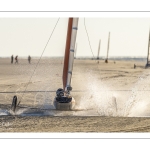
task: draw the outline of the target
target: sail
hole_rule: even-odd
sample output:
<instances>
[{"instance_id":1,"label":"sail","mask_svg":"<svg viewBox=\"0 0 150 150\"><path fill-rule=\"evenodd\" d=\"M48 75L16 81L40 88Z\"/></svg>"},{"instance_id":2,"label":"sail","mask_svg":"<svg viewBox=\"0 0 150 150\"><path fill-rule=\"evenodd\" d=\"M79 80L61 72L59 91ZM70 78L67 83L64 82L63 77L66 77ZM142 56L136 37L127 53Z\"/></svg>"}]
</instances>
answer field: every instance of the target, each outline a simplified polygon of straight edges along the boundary
<instances>
[{"instance_id":1,"label":"sail","mask_svg":"<svg viewBox=\"0 0 150 150\"><path fill-rule=\"evenodd\" d=\"M66 44L65 54L64 61L63 76L63 87L66 92L67 88L67 87L71 87L71 81L73 66L74 56L74 52L75 48L76 38L78 23L78 18L69 18L68 27L67 37Z\"/></svg>"},{"instance_id":2,"label":"sail","mask_svg":"<svg viewBox=\"0 0 150 150\"><path fill-rule=\"evenodd\" d=\"M63 74L63 89L65 90L67 78L67 76L68 72L67 74L68 70L69 58L70 46L71 38L72 28L73 18L69 18L68 25L67 37L66 42L65 54L64 59Z\"/></svg>"},{"instance_id":3,"label":"sail","mask_svg":"<svg viewBox=\"0 0 150 150\"><path fill-rule=\"evenodd\" d=\"M77 44L76 42L75 51L75 57L74 57L76 60L77 48Z\"/></svg>"},{"instance_id":4,"label":"sail","mask_svg":"<svg viewBox=\"0 0 150 150\"><path fill-rule=\"evenodd\" d=\"M68 69L67 82L65 90L67 90L68 87L71 87L71 81L73 66L74 58L74 54L76 39L78 24L78 18L73 18L72 31L71 38L70 49L69 60Z\"/></svg>"}]
</instances>

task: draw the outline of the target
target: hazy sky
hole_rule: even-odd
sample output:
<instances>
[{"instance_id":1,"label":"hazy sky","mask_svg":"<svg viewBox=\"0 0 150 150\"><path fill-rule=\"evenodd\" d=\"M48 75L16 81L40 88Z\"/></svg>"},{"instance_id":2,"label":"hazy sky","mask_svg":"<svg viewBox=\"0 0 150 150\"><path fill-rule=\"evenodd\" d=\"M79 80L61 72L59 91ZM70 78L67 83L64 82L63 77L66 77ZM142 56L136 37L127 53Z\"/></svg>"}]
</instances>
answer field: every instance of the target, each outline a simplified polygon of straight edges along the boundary
<instances>
[{"instance_id":1,"label":"hazy sky","mask_svg":"<svg viewBox=\"0 0 150 150\"><path fill-rule=\"evenodd\" d=\"M149 31L150 23L150 18L85 18L86 25L91 43L91 44L95 57L97 56L98 44L101 38L100 56L106 56L108 39L108 34L110 30L110 45L109 56L143 56L141 57L147 56L148 42ZM0 56L9 56L13 54L21 56L29 56L27 55L36 56L40 56L55 25L58 18L0 18L0 52L1 52ZM45 51L43 56L64 56L65 47L68 21L68 18L60 18L60 19L52 37ZM91 56L92 58L92 53L89 44L84 25L84 18L79 18L78 30L77 35L77 57Z\"/></svg>"}]
</instances>

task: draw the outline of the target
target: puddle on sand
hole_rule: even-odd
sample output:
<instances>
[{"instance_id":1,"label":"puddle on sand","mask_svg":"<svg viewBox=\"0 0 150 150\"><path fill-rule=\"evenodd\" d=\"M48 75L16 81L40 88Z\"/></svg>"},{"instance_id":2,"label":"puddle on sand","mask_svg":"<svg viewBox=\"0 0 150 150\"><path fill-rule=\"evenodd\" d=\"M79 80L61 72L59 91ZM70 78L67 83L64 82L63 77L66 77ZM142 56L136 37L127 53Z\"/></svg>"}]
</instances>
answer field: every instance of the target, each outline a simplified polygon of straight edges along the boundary
<instances>
[{"instance_id":1,"label":"puddle on sand","mask_svg":"<svg viewBox=\"0 0 150 150\"><path fill-rule=\"evenodd\" d=\"M0 109L0 116L10 115L10 114L9 110L4 109Z\"/></svg>"},{"instance_id":2,"label":"puddle on sand","mask_svg":"<svg viewBox=\"0 0 150 150\"><path fill-rule=\"evenodd\" d=\"M81 109L68 111L63 111L52 109L47 109L45 110L41 109L25 108L19 108L19 110L18 108L14 114L11 110L1 109L0 110L0 114L1 116L6 115L11 115L26 116L95 116L99 115L98 113L93 110L85 110Z\"/></svg>"}]
</instances>

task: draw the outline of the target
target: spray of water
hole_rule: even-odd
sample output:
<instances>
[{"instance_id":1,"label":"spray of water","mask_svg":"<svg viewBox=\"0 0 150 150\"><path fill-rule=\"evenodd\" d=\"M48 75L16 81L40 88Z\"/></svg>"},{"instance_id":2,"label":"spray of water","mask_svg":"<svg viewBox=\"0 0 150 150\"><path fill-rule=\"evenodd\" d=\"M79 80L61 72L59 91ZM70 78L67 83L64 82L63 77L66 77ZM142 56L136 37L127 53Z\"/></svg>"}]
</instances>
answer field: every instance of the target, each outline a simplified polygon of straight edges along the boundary
<instances>
[{"instance_id":1,"label":"spray of water","mask_svg":"<svg viewBox=\"0 0 150 150\"><path fill-rule=\"evenodd\" d=\"M78 107L82 109L83 108L87 110L90 109L97 111L98 115L103 116L115 116L134 117L141 117L150 116L150 98L149 100L150 94L150 86L149 88L150 82L150 78L149 74L147 75L145 71L141 76L139 76L137 81L133 87L132 88L130 92L123 93L123 94L119 91L111 91L110 85L106 84L105 84L100 80L99 80L95 77L93 75L92 71L88 71L87 77L89 81L87 84L88 90L87 89L87 94L82 97L81 96L80 102Z\"/></svg>"},{"instance_id":2,"label":"spray of water","mask_svg":"<svg viewBox=\"0 0 150 150\"><path fill-rule=\"evenodd\" d=\"M110 91L108 87L106 85L105 86L101 80L99 83L97 78L93 76L93 72L88 70L87 77L89 82L88 82L86 86L87 86L87 90L86 94L83 95L80 99L79 106L76 106L80 109L90 110L94 110L97 114L97 115L104 116L117 116L117 103L116 96L117 96L114 92ZM90 115L94 115L96 113L92 112L90 113L94 113Z\"/></svg>"},{"instance_id":3,"label":"spray of water","mask_svg":"<svg viewBox=\"0 0 150 150\"><path fill-rule=\"evenodd\" d=\"M126 100L126 104L124 112L124 116L129 117L138 117L138 116L142 117L146 116L150 116L150 98L149 100L150 95L150 91L149 87L150 83L150 76L145 73L139 77L137 82L135 84L131 91L131 93L127 101Z\"/></svg>"},{"instance_id":4,"label":"spray of water","mask_svg":"<svg viewBox=\"0 0 150 150\"><path fill-rule=\"evenodd\" d=\"M10 114L8 110L2 109L0 109L0 116L7 115L9 115Z\"/></svg>"}]
</instances>

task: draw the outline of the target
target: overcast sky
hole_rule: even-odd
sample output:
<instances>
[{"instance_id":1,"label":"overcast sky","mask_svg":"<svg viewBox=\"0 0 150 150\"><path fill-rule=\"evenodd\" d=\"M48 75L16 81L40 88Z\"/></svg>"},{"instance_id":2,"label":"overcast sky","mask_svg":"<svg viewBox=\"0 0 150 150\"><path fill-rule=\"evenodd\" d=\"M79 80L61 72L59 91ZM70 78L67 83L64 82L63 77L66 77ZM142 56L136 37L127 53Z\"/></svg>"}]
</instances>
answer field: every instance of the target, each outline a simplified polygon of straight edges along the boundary
<instances>
[{"instance_id":1,"label":"overcast sky","mask_svg":"<svg viewBox=\"0 0 150 150\"><path fill-rule=\"evenodd\" d=\"M100 56L106 56L108 39L108 34L110 31L110 43L109 56L139 56L146 57L147 55L148 44L148 40L150 24L150 18L85 18L86 25L88 32L91 44L95 57L97 56L98 46L99 41L101 38ZM12 55L27 56L29 55L34 56L40 56L56 23L58 18L0 18L0 52L1 52L0 56L8 56ZM68 18L60 18L60 19L52 37L45 51L43 56L64 56L65 47L68 21ZM78 30L77 35L77 57L81 57L91 56L92 58L92 53L89 44L84 25L84 18L79 18Z\"/></svg>"}]
</instances>

